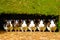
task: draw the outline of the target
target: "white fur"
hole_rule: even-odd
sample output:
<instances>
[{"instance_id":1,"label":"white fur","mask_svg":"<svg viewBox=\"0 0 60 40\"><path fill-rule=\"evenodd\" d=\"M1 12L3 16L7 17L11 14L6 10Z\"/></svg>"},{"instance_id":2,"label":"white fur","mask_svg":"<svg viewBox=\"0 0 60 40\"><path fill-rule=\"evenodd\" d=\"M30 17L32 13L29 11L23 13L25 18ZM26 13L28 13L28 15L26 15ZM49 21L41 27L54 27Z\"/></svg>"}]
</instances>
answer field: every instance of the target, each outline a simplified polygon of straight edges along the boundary
<instances>
[{"instance_id":1,"label":"white fur","mask_svg":"<svg viewBox=\"0 0 60 40\"><path fill-rule=\"evenodd\" d=\"M4 26L4 29L7 30L9 28L6 26Z\"/></svg>"},{"instance_id":2,"label":"white fur","mask_svg":"<svg viewBox=\"0 0 60 40\"><path fill-rule=\"evenodd\" d=\"M56 26L53 20L52 21L51 19L50 24L51 22L50 27L47 26L47 29L50 30L52 29L49 28L53 27L55 27Z\"/></svg>"},{"instance_id":3,"label":"white fur","mask_svg":"<svg viewBox=\"0 0 60 40\"><path fill-rule=\"evenodd\" d=\"M51 20L50 28L51 27L55 27L57 25L55 25L53 20Z\"/></svg>"},{"instance_id":4,"label":"white fur","mask_svg":"<svg viewBox=\"0 0 60 40\"><path fill-rule=\"evenodd\" d=\"M38 28L39 31L40 29L40 27L44 27L43 20L41 20L37 28Z\"/></svg>"},{"instance_id":5,"label":"white fur","mask_svg":"<svg viewBox=\"0 0 60 40\"><path fill-rule=\"evenodd\" d=\"M22 24L22 27L26 27L27 25L25 21L25 19Z\"/></svg>"},{"instance_id":6,"label":"white fur","mask_svg":"<svg viewBox=\"0 0 60 40\"><path fill-rule=\"evenodd\" d=\"M47 29L50 30L51 30L50 27L47 26Z\"/></svg>"},{"instance_id":7,"label":"white fur","mask_svg":"<svg viewBox=\"0 0 60 40\"><path fill-rule=\"evenodd\" d=\"M39 27L44 27L43 20L41 20L39 24Z\"/></svg>"},{"instance_id":8,"label":"white fur","mask_svg":"<svg viewBox=\"0 0 60 40\"><path fill-rule=\"evenodd\" d=\"M11 24L9 25L12 27L11 21L10 20L6 22L8 23L5 25L3 26L6 31L8 29L7 24Z\"/></svg>"},{"instance_id":9,"label":"white fur","mask_svg":"<svg viewBox=\"0 0 60 40\"><path fill-rule=\"evenodd\" d=\"M21 26L21 30L23 27L27 27L26 21L24 20Z\"/></svg>"},{"instance_id":10,"label":"white fur","mask_svg":"<svg viewBox=\"0 0 60 40\"><path fill-rule=\"evenodd\" d=\"M31 30L30 26L31 27L35 27L34 21L32 19L29 26L29 30Z\"/></svg>"},{"instance_id":11,"label":"white fur","mask_svg":"<svg viewBox=\"0 0 60 40\"><path fill-rule=\"evenodd\" d=\"M18 20L16 20L14 26L17 24L18 24Z\"/></svg>"}]
</instances>

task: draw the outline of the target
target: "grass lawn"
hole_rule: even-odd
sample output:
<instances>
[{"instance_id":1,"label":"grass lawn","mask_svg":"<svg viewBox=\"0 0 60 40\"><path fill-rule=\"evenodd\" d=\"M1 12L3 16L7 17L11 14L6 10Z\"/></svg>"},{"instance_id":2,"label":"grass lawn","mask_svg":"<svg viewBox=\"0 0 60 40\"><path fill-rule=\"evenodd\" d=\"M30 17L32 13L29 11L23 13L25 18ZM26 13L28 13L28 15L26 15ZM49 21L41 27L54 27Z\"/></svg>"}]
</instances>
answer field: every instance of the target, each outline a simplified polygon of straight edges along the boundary
<instances>
[{"instance_id":1,"label":"grass lawn","mask_svg":"<svg viewBox=\"0 0 60 40\"><path fill-rule=\"evenodd\" d=\"M60 0L0 0L0 13L4 12L7 13L22 13L33 14L37 13L42 14L47 14L45 15L49 14L51 15L52 14L59 15L60 13Z\"/></svg>"}]
</instances>

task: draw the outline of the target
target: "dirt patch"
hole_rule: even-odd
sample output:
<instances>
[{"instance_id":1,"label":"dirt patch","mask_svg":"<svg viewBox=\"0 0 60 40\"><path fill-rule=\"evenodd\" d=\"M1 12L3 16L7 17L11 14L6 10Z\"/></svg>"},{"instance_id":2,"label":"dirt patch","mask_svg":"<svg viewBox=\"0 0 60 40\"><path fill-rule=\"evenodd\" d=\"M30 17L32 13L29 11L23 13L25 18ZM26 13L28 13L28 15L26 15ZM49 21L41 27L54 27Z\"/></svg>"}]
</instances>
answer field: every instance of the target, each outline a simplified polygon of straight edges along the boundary
<instances>
[{"instance_id":1,"label":"dirt patch","mask_svg":"<svg viewBox=\"0 0 60 40\"><path fill-rule=\"evenodd\" d=\"M60 40L60 32L3 32L1 33L0 31L0 40Z\"/></svg>"}]
</instances>

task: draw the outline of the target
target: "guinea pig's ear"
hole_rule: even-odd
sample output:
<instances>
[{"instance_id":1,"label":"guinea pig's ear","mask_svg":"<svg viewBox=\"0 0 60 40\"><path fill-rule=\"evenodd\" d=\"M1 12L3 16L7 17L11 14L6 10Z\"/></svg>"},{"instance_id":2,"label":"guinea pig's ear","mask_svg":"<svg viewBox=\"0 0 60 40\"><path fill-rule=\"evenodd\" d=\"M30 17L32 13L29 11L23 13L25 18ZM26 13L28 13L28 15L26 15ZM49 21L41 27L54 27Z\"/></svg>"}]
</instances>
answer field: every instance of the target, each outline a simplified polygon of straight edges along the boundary
<instances>
[{"instance_id":1,"label":"guinea pig's ear","mask_svg":"<svg viewBox=\"0 0 60 40\"><path fill-rule=\"evenodd\" d=\"M12 21L12 20L13 19L9 20Z\"/></svg>"},{"instance_id":2,"label":"guinea pig's ear","mask_svg":"<svg viewBox=\"0 0 60 40\"><path fill-rule=\"evenodd\" d=\"M40 19L36 19L39 21L40 21Z\"/></svg>"},{"instance_id":3,"label":"guinea pig's ear","mask_svg":"<svg viewBox=\"0 0 60 40\"><path fill-rule=\"evenodd\" d=\"M35 19L34 20L35 22Z\"/></svg>"},{"instance_id":4,"label":"guinea pig's ear","mask_svg":"<svg viewBox=\"0 0 60 40\"><path fill-rule=\"evenodd\" d=\"M19 21L19 20L18 19L18 21Z\"/></svg>"},{"instance_id":5,"label":"guinea pig's ear","mask_svg":"<svg viewBox=\"0 0 60 40\"><path fill-rule=\"evenodd\" d=\"M53 19L54 21L56 20L54 19Z\"/></svg>"},{"instance_id":6,"label":"guinea pig's ear","mask_svg":"<svg viewBox=\"0 0 60 40\"><path fill-rule=\"evenodd\" d=\"M7 22L7 20L4 21Z\"/></svg>"},{"instance_id":7,"label":"guinea pig's ear","mask_svg":"<svg viewBox=\"0 0 60 40\"><path fill-rule=\"evenodd\" d=\"M21 23L23 21L21 18Z\"/></svg>"},{"instance_id":8,"label":"guinea pig's ear","mask_svg":"<svg viewBox=\"0 0 60 40\"><path fill-rule=\"evenodd\" d=\"M49 18L48 21L51 21Z\"/></svg>"},{"instance_id":9,"label":"guinea pig's ear","mask_svg":"<svg viewBox=\"0 0 60 40\"><path fill-rule=\"evenodd\" d=\"M45 19L42 20L45 21Z\"/></svg>"},{"instance_id":10,"label":"guinea pig's ear","mask_svg":"<svg viewBox=\"0 0 60 40\"><path fill-rule=\"evenodd\" d=\"M14 19L14 21L15 21L15 20Z\"/></svg>"},{"instance_id":11,"label":"guinea pig's ear","mask_svg":"<svg viewBox=\"0 0 60 40\"><path fill-rule=\"evenodd\" d=\"M28 19L29 22L32 20Z\"/></svg>"}]
</instances>

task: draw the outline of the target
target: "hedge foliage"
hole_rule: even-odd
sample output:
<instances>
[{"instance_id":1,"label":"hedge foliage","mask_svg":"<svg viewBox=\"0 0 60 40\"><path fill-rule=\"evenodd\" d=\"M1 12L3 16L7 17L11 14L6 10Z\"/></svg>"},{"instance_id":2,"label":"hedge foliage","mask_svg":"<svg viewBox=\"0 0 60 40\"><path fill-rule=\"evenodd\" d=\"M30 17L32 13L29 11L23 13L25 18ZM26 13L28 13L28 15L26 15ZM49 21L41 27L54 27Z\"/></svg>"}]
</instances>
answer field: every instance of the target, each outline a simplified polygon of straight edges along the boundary
<instances>
[{"instance_id":1,"label":"hedge foliage","mask_svg":"<svg viewBox=\"0 0 60 40\"><path fill-rule=\"evenodd\" d=\"M0 0L0 13L4 12L7 13L21 13L34 14L38 14L36 13L40 14L53 15L60 15L60 0Z\"/></svg>"}]
</instances>

